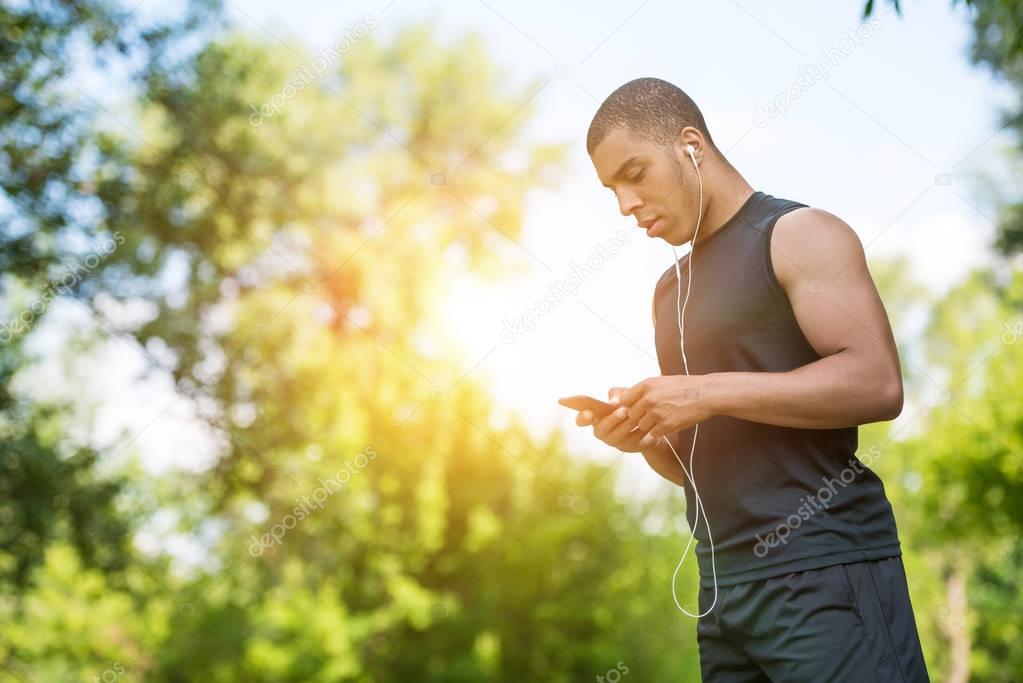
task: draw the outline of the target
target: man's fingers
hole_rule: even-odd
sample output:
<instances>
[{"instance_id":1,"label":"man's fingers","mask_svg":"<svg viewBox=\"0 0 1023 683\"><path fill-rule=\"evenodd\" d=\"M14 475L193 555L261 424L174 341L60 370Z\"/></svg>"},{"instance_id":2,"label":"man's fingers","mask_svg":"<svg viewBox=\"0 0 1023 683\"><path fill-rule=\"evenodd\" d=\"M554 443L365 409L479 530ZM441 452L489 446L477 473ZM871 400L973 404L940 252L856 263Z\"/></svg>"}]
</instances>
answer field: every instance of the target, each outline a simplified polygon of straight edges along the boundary
<instances>
[{"instance_id":1,"label":"man's fingers","mask_svg":"<svg viewBox=\"0 0 1023 683\"><path fill-rule=\"evenodd\" d=\"M618 395L620 403L627 406L631 406L635 401L639 399L645 388L644 382L638 383L626 389Z\"/></svg>"},{"instance_id":2,"label":"man's fingers","mask_svg":"<svg viewBox=\"0 0 1023 683\"><path fill-rule=\"evenodd\" d=\"M584 410L577 413L576 422L577 426L587 426L592 425L594 436L600 440L614 447L631 452L636 450L642 435L636 432L636 418L629 415L630 411L624 406L619 406L614 412L600 419L595 419L593 412L589 410ZM616 387L609 391L609 398L614 396L613 392L625 390L620 387ZM648 434L645 441L650 442Z\"/></svg>"},{"instance_id":3,"label":"man's fingers","mask_svg":"<svg viewBox=\"0 0 1023 683\"><path fill-rule=\"evenodd\" d=\"M618 405L620 402L620 395L627 389L624 387L612 387L608 392L609 402L614 405Z\"/></svg>"},{"instance_id":4,"label":"man's fingers","mask_svg":"<svg viewBox=\"0 0 1023 683\"><path fill-rule=\"evenodd\" d=\"M637 427L648 433L652 432L657 424L657 420L651 415L647 414L640 419L637 424Z\"/></svg>"},{"instance_id":5,"label":"man's fingers","mask_svg":"<svg viewBox=\"0 0 1023 683\"><path fill-rule=\"evenodd\" d=\"M622 422L628 419L627 410L623 407L619 407L615 411L598 421L594 427L594 435L601 440L606 440L607 435L618 426Z\"/></svg>"},{"instance_id":6,"label":"man's fingers","mask_svg":"<svg viewBox=\"0 0 1023 683\"><path fill-rule=\"evenodd\" d=\"M604 435L604 438L608 443L615 444L625 441L636 426L636 421L630 417L625 417ZM626 410L623 406L617 410Z\"/></svg>"},{"instance_id":7,"label":"man's fingers","mask_svg":"<svg viewBox=\"0 0 1023 683\"><path fill-rule=\"evenodd\" d=\"M657 443L660 439L652 436L647 432L641 439L638 445L640 450L645 450L653 448Z\"/></svg>"}]
</instances>

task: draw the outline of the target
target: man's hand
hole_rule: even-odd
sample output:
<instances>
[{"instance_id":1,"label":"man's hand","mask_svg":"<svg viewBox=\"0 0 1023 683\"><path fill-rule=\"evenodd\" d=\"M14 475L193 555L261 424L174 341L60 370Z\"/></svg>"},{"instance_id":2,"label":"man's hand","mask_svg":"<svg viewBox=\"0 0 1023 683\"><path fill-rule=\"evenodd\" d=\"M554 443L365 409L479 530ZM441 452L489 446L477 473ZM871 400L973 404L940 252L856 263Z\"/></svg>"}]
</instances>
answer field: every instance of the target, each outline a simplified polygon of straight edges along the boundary
<instances>
[{"instance_id":1,"label":"man's hand","mask_svg":"<svg viewBox=\"0 0 1023 683\"><path fill-rule=\"evenodd\" d=\"M636 428L637 420L629 416L629 411L621 405L616 411L596 422L590 410L582 410L576 417L576 424L580 426L593 425L594 436L611 446L623 452L635 453L651 449L656 446L658 440L645 432ZM608 394L610 403L618 403L621 395L625 388L616 387L609 390Z\"/></svg>"},{"instance_id":2,"label":"man's hand","mask_svg":"<svg viewBox=\"0 0 1023 683\"><path fill-rule=\"evenodd\" d=\"M620 397L620 403L628 408L628 420L636 425L639 431L657 439L665 435L674 433L710 418L714 415L710 402L709 389L713 380L710 375L687 376L683 375L671 375L648 378L624 391Z\"/></svg>"}]
</instances>

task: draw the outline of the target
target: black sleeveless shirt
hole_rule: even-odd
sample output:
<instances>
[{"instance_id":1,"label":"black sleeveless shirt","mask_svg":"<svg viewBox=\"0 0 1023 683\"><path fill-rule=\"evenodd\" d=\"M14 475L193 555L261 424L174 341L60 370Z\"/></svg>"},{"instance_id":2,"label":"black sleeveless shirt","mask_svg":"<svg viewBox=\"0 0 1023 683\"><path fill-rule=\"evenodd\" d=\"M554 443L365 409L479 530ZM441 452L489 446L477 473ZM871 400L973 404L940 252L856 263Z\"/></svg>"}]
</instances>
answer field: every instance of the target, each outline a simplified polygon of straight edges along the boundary
<instances>
[{"instance_id":1,"label":"black sleeveless shirt","mask_svg":"<svg viewBox=\"0 0 1023 683\"><path fill-rule=\"evenodd\" d=\"M857 457L858 428L812 429L783 427L716 415L700 424L693 461L693 476L709 520L715 548L718 583L723 586L842 563L901 555L894 515L880 478L866 465L880 454L875 447ZM685 312L685 349L691 375L726 372L785 372L820 359L802 333L787 296L776 277L771 263L770 240L775 221L783 214L806 205L756 191L721 228L706 238L697 236L690 297ZM681 298L678 294L674 264L660 277L655 290L655 340L661 375L684 374L678 325L679 304L686 299L689 259L688 253L680 259ZM710 546L703 514L695 530L701 586L712 586ZM694 429L679 431L674 446L688 469ZM684 484L690 529L694 527L696 502L689 480Z\"/></svg>"}]
</instances>

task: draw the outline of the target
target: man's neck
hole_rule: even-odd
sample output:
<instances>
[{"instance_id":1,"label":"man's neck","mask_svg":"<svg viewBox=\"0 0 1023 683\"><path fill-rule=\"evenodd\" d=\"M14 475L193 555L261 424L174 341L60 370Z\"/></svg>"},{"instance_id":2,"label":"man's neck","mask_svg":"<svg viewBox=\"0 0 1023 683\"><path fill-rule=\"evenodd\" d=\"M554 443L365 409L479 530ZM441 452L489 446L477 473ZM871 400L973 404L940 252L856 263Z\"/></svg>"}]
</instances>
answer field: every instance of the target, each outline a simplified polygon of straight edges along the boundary
<instances>
[{"instance_id":1,"label":"man's neck","mask_svg":"<svg viewBox=\"0 0 1023 683\"><path fill-rule=\"evenodd\" d=\"M705 186L710 185L716 188L705 201L704 212L696 239L697 243L710 237L728 222L740 209L754 192L753 187L741 176L736 172L724 174L720 180L709 182L705 181Z\"/></svg>"}]
</instances>

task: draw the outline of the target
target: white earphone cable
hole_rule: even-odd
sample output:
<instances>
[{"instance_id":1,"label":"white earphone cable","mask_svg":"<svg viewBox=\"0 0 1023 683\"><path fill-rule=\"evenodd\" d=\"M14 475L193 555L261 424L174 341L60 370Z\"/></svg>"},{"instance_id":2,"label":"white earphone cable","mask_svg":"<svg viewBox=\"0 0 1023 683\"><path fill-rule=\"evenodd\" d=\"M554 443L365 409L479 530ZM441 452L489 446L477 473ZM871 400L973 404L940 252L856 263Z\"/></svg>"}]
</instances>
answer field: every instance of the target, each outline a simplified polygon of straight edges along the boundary
<instances>
[{"instance_id":1,"label":"white earphone cable","mask_svg":"<svg viewBox=\"0 0 1023 683\"><path fill-rule=\"evenodd\" d=\"M679 457L667 436L662 437L675 456L692 486L696 503L695 517L689 541L673 575L672 584L672 593L675 604L686 615L695 618L700 618L710 613L716 604L718 596L718 587L716 570L715 549L708 518L693 475L693 461L699 424L695 424L688 469ZM693 614L682 607L678 600L675 588L678 573L693 543L700 519L701 508L710 544L714 591L713 601L706 611L699 614ZM678 316L681 352L685 374L689 377L689 371L684 342L684 314L691 290L693 261L696 241L702 217L703 189L700 171L692 146L686 146L699 180L700 195L698 219L691 245L687 270L687 293ZM671 245L675 258L674 262L678 289L676 305L678 311L681 298L681 277L675 245Z\"/></svg>"}]
</instances>

